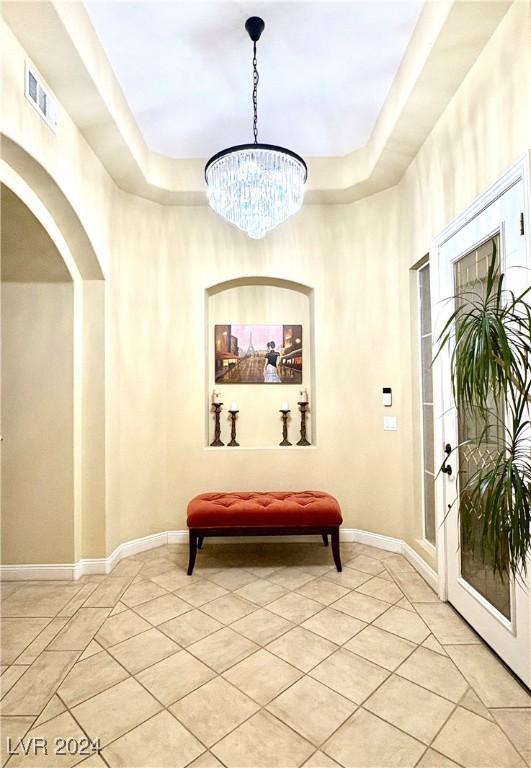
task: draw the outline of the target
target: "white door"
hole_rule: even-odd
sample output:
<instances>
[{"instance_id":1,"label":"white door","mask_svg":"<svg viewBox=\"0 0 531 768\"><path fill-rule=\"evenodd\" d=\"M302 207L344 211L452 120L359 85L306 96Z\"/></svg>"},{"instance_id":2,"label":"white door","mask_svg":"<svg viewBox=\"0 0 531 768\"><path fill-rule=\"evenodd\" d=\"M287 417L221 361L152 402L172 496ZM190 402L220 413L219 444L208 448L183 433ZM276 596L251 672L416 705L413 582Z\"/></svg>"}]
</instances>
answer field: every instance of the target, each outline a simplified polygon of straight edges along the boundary
<instances>
[{"instance_id":1,"label":"white door","mask_svg":"<svg viewBox=\"0 0 531 768\"><path fill-rule=\"evenodd\" d=\"M473 534L464 535L459 524L457 497L458 485L472 475L488 451L498 449L500 436L496 427L489 430L487 442L479 447L475 441L485 426L479 419L457 412L453 399L450 375L450 352L438 357L434 367L435 431L435 464L441 466L445 456L445 449L452 450L447 462L452 470L451 474L440 474L437 481L436 494L439 531L438 555L441 597L446 598L503 660L527 685L531 685L531 591L531 569L528 570L527 584L494 576L492 569L484 565L474 548ZM454 301L445 299L467 290L482 292L495 241L500 269L504 274L504 287L519 293L530 284L530 260L521 218L524 211L525 179L522 172L510 174L445 231L436 242L432 254L432 277L433 315L435 319L435 339L455 306Z\"/></svg>"}]
</instances>

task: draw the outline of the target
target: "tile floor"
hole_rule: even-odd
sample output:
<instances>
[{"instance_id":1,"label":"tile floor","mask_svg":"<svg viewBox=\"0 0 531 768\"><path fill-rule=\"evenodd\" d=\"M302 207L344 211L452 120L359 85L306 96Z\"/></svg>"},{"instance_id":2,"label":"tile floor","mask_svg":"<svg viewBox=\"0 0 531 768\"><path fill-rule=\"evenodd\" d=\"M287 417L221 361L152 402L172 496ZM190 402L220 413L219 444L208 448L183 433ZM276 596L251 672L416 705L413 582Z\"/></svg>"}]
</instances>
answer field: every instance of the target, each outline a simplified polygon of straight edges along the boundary
<instances>
[{"instance_id":1,"label":"tile floor","mask_svg":"<svg viewBox=\"0 0 531 768\"><path fill-rule=\"evenodd\" d=\"M449 606L442 603L403 557L357 544L342 545L344 573L334 571L329 550L320 544L221 545L205 541L193 577L186 577L187 551L185 546L171 545L124 559L109 576L84 577L78 582L14 582L2 584L2 666L1 670L2 766L66 766L144 768L214 768L330 767L521 768L531 764L531 698ZM7 755L7 737L13 749L37 736L48 741L48 755ZM66 739L71 751L90 740L100 739L100 754L55 755L55 738Z\"/></svg>"}]
</instances>

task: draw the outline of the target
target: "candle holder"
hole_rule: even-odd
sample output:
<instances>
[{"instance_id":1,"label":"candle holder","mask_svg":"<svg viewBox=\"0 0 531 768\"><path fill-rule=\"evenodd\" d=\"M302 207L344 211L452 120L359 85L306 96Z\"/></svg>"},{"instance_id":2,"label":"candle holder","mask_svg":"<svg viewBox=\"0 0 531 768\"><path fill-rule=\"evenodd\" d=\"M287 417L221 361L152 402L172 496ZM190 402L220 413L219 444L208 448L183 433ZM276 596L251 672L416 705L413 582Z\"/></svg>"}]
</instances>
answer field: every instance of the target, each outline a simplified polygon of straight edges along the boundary
<instances>
[{"instance_id":1,"label":"candle holder","mask_svg":"<svg viewBox=\"0 0 531 768\"><path fill-rule=\"evenodd\" d=\"M288 418L290 413L290 409L286 410L281 409L280 412L282 414L283 428L283 438L282 442L280 442L279 446L290 446L293 444L288 441Z\"/></svg>"},{"instance_id":2,"label":"candle holder","mask_svg":"<svg viewBox=\"0 0 531 768\"><path fill-rule=\"evenodd\" d=\"M221 432L220 416L221 412L223 403L212 403L215 410L215 426L214 439L210 446L213 447L219 447L224 446L224 443L220 440Z\"/></svg>"},{"instance_id":3,"label":"candle holder","mask_svg":"<svg viewBox=\"0 0 531 768\"><path fill-rule=\"evenodd\" d=\"M236 440L236 420L239 410L228 410L231 418L231 440L228 444L227 443L228 447L239 447L239 443Z\"/></svg>"},{"instance_id":4,"label":"candle holder","mask_svg":"<svg viewBox=\"0 0 531 768\"><path fill-rule=\"evenodd\" d=\"M306 413L309 405L308 401L302 401L297 403L299 404L301 416L300 434L300 438L296 445L300 446L307 446L311 445L306 436Z\"/></svg>"}]
</instances>

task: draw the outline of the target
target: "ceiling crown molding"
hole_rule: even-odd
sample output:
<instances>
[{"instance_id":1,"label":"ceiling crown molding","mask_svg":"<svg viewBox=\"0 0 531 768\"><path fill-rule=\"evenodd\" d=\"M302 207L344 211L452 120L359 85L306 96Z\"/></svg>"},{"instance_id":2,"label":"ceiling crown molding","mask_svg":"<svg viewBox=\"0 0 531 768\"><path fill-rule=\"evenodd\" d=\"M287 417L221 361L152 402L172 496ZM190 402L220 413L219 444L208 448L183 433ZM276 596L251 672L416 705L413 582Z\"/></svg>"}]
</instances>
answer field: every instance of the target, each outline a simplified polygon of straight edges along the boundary
<instances>
[{"instance_id":1,"label":"ceiling crown molding","mask_svg":"<svg viewBox=\"0 0 531 768\"><path fill-rule=\"evenodd\" d=\"M2 5L4 18L59 100L118 186L126 191L163 204L206 205L206 190L203 172L205 161L200 159L174 159L152 152L145 143L83 4L79 2L56 2L49 0L22 2L7 0ZM343 157L306 157L309 174L305 198L306 203L344 203L356 200L395 185L400 179L513 1L495 0L486 3L439 0L425 4L369 140L365 146Z\"/></svg>"}]
</instances>

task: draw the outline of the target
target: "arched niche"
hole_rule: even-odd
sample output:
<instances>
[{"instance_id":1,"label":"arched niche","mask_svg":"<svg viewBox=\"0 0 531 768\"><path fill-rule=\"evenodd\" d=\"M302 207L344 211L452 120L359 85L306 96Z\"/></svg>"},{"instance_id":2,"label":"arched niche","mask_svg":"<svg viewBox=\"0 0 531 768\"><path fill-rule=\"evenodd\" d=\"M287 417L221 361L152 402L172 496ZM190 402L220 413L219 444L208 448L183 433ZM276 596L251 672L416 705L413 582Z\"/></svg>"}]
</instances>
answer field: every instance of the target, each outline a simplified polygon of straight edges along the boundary
<instances>
[{"instance_id":1,"label":"arched niche","mask_svg":"<svg viewBox=\"0 0 531 768\"><path fill-rule=\"evenodd\" d=\"M308 437L316 445L316 397L314 331L314 289L303 283L275 276L249 275L229 279L209 286L205 292L205 415L205 445L212 443L214 426L211 408L212 391L216 389L221 392L224 405L222 420L222 440L226 443L229 438L228 409L232 402L237 402L240 412L238 418L238 441L242 449L279 448L282 428L279 410L282 402L287 401L290 406L289 438L294 447L299 438L300 416L297 404L301 388L307 390L310 402L307 424ZM215 370L214 329L216 324L242 324L279 325L300 324L303 328L303 380L301 385L288 383L276 384L236 384L215 382Z\"/></svg>"},{"instance_id":2,"label":"arched niche","mask_svg":"<svg viewBox=\"0 0 531 768\"><path fill-rule=\"evenodd\" d=\"M10 485L12 503L3 505L3 564L8 565L35 563L72 564L84 557L100 557L106 554L105 486L105 398L104 281L98 257L78 216L56 183L33 158L14 142L4 138L0 166L4 214L4 267L2 289L14 294L18 285L20 294L64 292L72 294L49 308L52 313L42 317L44 324L55 322L61 333L63 355L55 368L52 357L48 369L44 366L42 376L45 386L57 375L56 387L71 415L71 429L60 421L59 403L50 401L48 410L50 418L46 419L47 403L33 404L44 418L44 434L33 433L33 451L68 455L65 465L71 465L71 488L63 475L61 511L55 510L36 489L30 506L17 500L17 489ZM2 482L23 483L24 455L15 451L16 431L4 420L3 456L12 464ZM31 344L38 330L38 317L31 313L30 302L24 300L29 312L17 318L13 313L9 322L20 324L21 342ZM3 357L3 384L11 376L9 387L14 388L18 376L20 386L31 390L31 379L24 370L17 371L9 357L18 352L12 347ZM10 307L3 304L4 321L17 302L11 301ZM39 478L45 483L46 471L42 466ZM50 469L50 479L59 476ZM56 527L62 531L60 538L56 533ZM43 536L42 525L49 535ZM54 419L53 407L58 409Z\"/></svg>"}]
</instances>

